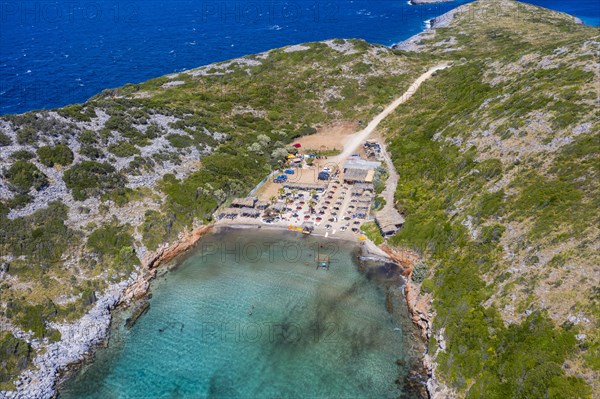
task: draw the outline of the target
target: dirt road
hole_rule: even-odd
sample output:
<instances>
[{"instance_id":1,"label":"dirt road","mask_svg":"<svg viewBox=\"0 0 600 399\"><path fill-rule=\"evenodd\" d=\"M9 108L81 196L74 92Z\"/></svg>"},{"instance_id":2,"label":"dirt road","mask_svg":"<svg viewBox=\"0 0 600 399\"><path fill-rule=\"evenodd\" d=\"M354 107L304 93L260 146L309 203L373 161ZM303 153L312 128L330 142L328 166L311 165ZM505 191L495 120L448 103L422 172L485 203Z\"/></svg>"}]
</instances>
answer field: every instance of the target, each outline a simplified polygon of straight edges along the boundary
<instances>
[{"instance_id":1,"label":"dirt road","mask_svg":"<svg viewBox=\"0 0 600 399\"><path fill-rule=\"evenodd\" d=\"M405 93L389 105L366 126L366 128L347 138L346 142L344 144L344 149L342 153L329 159L327 163L334 163L341 166L346 159L351 155L356 152L359 147L371 134L376 129L380 122L384 119L400 105L409 100L418 89L422 83L431 77L435 72L446 68L451 65L448 63L442 63L431 68L417 79L413 83Z\"/></svg>"}]
</instances>

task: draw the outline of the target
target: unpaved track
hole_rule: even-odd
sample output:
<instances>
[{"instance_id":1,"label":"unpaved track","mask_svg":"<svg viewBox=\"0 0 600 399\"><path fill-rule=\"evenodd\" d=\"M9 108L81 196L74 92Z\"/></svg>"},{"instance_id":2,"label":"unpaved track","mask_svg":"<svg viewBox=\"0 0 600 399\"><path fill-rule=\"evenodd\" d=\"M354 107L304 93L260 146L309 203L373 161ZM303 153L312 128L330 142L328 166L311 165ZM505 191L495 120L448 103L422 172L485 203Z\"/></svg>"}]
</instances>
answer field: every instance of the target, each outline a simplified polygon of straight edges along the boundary
<instances>
[{"instance_id":1,"label":"unpaved track","mask_svg":"<svg viewBox=\"0 0 600 399\"><path fill-rule=\"evenodd\" d=\"M409 100L418 89L422 83L431 77L435 72L446 68L451 65L448 63L441 63L431 68L417 79L413 83L405 93L389 105L368 124L366 128L349 137L344 144L344 149L342 153L329 159L327 163L329 164L334 163L341 167L346 159L355 152L359 147L373 132L377 127L381 121L387 117L391 113L400 105Z\"/></svg>"}]
</instances>

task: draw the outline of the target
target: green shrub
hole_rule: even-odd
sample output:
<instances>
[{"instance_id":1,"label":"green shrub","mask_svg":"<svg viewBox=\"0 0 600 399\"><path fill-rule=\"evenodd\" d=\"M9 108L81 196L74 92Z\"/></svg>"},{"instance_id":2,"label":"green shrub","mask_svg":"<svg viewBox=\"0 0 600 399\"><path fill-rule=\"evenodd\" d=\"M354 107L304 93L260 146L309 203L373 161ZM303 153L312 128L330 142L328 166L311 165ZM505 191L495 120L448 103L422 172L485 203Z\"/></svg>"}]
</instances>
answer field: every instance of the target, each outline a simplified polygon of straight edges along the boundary
<instances>
[{"instance_id":1,"label":"green shrub","mask_svg":"<svg viewBox=\"0 0 600 399\"><path fill-rule=\"evenodd\" d=\"M108 147L108 151L118 157L124 158L129 157L140 154L140 150L132 144L126 141L120 141L114 144L113 144Z\"/></svg>"},{"instance_id":2,"label":"green shrub","mask_svg":"<svg viewBox=\"0 0 600 399\"><path fill-rule=\"evenodd\" d=\"M167 139L173 147L178 148L185 148L190 147L193 143L193 142L192 138L186 135L175 134L171 134L166 136Z\"/></svg>"},{"instance_id":3,"label":"green shrub","mask_svg":"<svg viewBox=\"0 0 600 399\"><path fill-rule=\"evenodd\" d=\"M16 161L5 173L4 175L8 182L10 187L15 191L21 193L27 193L32 188L40 190L48 185L48 177L42 172L32 163L25 161Z\"/></svg>"},{"instance_id":4,"label":"green shrub","mask_svg":"<svg viewBox=\"0 0 600 399\"><path fill-rule=\"evenodd\" d=\"M358 74L361 75L369 73L372 69L370 65L363 62L360 62L354 65L353 65L351 69L354 74Z\"/></svg>"},{"instance_id":5,"label":"green shrub","mask_svg":"<svg viewBox=\"0 0 600 399\"><path fill-rule=\"evenodd\" d=\"M93 131L89 130L85 130L80 133L79 138L79 142L83 145L91 145L96 144L98 143L98 139L97 134Z\"/></svg>"},{"instance_id":6,"label":"green shrub","mask_svg":"<svg viewBox=\"0 0 600 399\"><path fill-rule=\"evenodd\" d=\"M416 283L422 283L425 279L427 277L428 271L429 268L425 262L421 260L421 261L417 262L413 269L413 271L411 275L411 280Z\"/></svg>"},{"instance_id":7,"label":"green shrub","mask_svg":"<svg viewBox=\"0 0 600 399\"><path fill-rule=\"evenodd\" d=\"M71 245L77 245L78 237L73 230L69 229L64 223L67 218L67 208L62 202L50 202L47 207L39 210L29 216L12 219L0 218L0 252L9 253L16 257L25 257L31 269L40 265L51 265L55 263L60 263L63 255Z\"/></svg>"},{"instance_id":8,"label":"green shrub","mask_svg":"<svg viewBox=\"0 0 600 399\"><path fill-rule=\"evenodd\" d=\"M479 200L478 209L477 215L482 218L485 219L492 216L498 216L502 215L504 202L504 192L505 191L501 190L494 193L484 193Z\"/></svg>"},{"instance_id":9,"label":"green shrub","mask_svg":"<svg viewBox=\"0 0 600 399\"><path fill-rule=\"evenodd\" d=\"M374 212L381 210L386 204L386 199L381 196L376 196L374 200L373 201L372 207L372 211L376 211Z\"/></svg>"},{"instance_id":10,"label":"green shrub","mask_svg":"<svg viewBox=\"0 0 600 399\"><path fill-rule=\"evenodd\" d=\"M531 237L539 237L566 226L575 224L579 218L584 218L581 213L585 211L582 200L583 196L583 191L577 187L575 183L559 180L553 180L545 178L534 173L518 182L517 184L523 187L520 193L511 204L512 216L516 218L533 217L535 221L530 233Z\"/></svg>"},{"instance_id":11,"label":"green shrub","mask_svg":"<svg viewBox=\"0 0 600 399\"><path fill-rule=\"evenodd\" d=\"M305 126L299 130L298 131L294 137L295 138L296 138L309 135L314 134L317 132L317 129L313 127L309 126Z\"/></svg>"},{"instance_id":12,"label":"green shrub","mask_svg":"<svg viewBox=\"0 0 600 399\"><path fill-rule=\"evenodd\" d=\"M360 229L371 241L377 245L381 244L385 241L378 227L375 222L368 222L361 224Z\"/></svg>"},{"instance_id":13,"label":"green shrub","mask_svg":"<svg viewBox=\"0 0 600 399\"><path fill-rule=\"evenodd\" d=\"M12 141L10 137L6 134L2 132L0 132L0 147L8 146L12 144Z\"/></svg>"},{"instance_id":14,"label":"green shrub","mask_svg":"<svg viewBox=\"0 0 600 399\"><path fill-rule=\"evenodd\" d=\"M15 209L22 208L33 200L33 198L31 195L24 193L18 193L14 195L14 197L7 202L7 206L11 209Z\"/></svg>"},{"instance_id":15,"label":"green shrub","mask_svg":"<svg viewBox=\"0 0 600 399\"><path fill-rule=\"evenodd\" d=\"M500 224L496 224L489 226L485 226L483 227L479 238L479 242L483 244L495 243L499 242L502 235L505 230L504 226Z\"/></svg>"},{"instance_id":16,"label":"green shrub","mask_svg":"<svg viewBox=\"0 0 600 399\"><path fill-rule=\"evenodd\" d=\"M37 151L38 156L41 163L48 167L53 167L56 163L63 166L67 166L72 163L74 159L74 155L70 148L66 145L62 144L59 144L53 147L47 146L40 147Z\"/></svg>"},{"instance_id":17,"label":"green shrub","mask_svg":"<svg viewBox=\"0 0 600 399\"><path fill-rule=\"evenodd\" d=\"M104 157L104 153L97 147L93 145L85 145L80 148L80 154L89 158L92 160L96 160Z\"/></svg>"},{"instance_id":18,"label":"green shrub","mask_svg":"<svg viewBox=\"0 0 600 399\"><path fill-rule=\"evenodd\" d=\"M175 216L172 214L168 215L164 215L159 212L152 210L148 210L145 214L145 218L142 227L142 243L150 250L155 250L159 244L170 241L175 237L174 232L174 228L176 220Z\"/></svg>"},{"instance_id":19,"label":"green shrub","mask_svg":"<svg viewBox=\"0 0 600 399\"><path fill-rule=\"evenodd\" d=\"M152 158L148 157L135 156L133 160L129 164L127 168L127 173L133 175L140 175L145 172L152 172L156 164Z\"/></svg>"},{"instance_id":20,"label":"green shrub","mask_svg":"<svg viewBox=\"0 0 600 399\"><path fill-rule=\"evenodd\" d=\"M23 145L35 145L38 139L38 135L35 129L28 126L23 126L17 131L16 138L18 144Z\"/></svg>"},{"instance_id":21,"label":"green shrub","mask_svg":"<svg viewBox=\"0 0 600 399\"><path fill-rule=\"evenodd\" d=\"M48 337L52 332L46 328L46 321L53 319L58 313L58 309L52 301L47 300L42 304L31 304L24 301L16 301L11 303L10 310L7 312L11 318L16 319L20 327L21 327L26 331L31 331L36 338L41 338Z\"/></svg>"},{"instance_id":22,"label":"green shrub","mask_svg":"<svg viewBox=\"0 0 600 399\"><path fill-rule=\"evenodd\" d=\"M10 158L14 160L18 160L27 161L32 159L35 158L35 154L30 151L26 150L17 150L10 155Z\"/></svg>"},{"instance_id":23,"label":"green shrub","mask_svg":"<svg viewBox=\"0 0 600 399\"><path fill-rule=\"evenodd\" d=\"M127 179L111 165L106 163L101 163L90 161L84 161L75 165L64 173L63 178L68 188L72 191L73 197L77 200L83 201L91 196L97 196L115 190L123 189Z\"/></svg>"},{"instance_id":24,"label":"green shrub","mask_svg":"<svg viewBox=\"0 0 600 399\"><path fill-rule=\"evenodd\" d=\"M17 377L19 373L28 367L31 361L32 354L32 350L29 344L25 341L17 338L11 333L7 331L0 331L0 366L0 390L12 390L13 388L12 383Z\"/></svg>"},{"instance_id":25,"label":"green shrub","mask_svg":"<svg viewBox=\"0 0 600 399\"><path fill-rule=\"evenodd\" d=\"M133 238L130 232L132 226L126 225L119 225L115 223L111 223L101 227L92 232L88 238L87 243L88 249L97 255L102 263L106 265L111 266L121 271L131 271L135 265L140 264L133 248Z\"/></svg>"}]
</instances>

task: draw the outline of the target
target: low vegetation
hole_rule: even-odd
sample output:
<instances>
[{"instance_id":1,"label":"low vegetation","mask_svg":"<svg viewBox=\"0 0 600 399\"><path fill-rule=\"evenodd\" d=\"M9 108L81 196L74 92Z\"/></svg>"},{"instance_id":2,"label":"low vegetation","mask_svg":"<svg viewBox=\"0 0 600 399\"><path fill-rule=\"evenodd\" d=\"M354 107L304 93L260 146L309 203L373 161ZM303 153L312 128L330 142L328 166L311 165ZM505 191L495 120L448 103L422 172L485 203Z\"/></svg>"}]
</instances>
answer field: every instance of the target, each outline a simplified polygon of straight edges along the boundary
<instances>
[{"instance_id":1,"label":"low vegetation","mask_svg":"<svg viewBox=\"0 0 600 399\"><path fill-rule=\"evenodd\" d=\"M17 338L10 332L0 331L0 390L9 390L14 389L14 387L12 379L13 375L27 368L31 359L31 348L27 342Z\"/></svg>"},{"instance_id":2,"label":"low vegetation","mask_svg":"<svg viewBox=\"0 0 600 399\"><path fill-rule=\"evenodd\" d=\"M126 178L111 165L107 163L101 163L90 161L84 161L65 171L63 178L67 186L72 192L74 198L81 201L86 199L91 196L97 196L115 190L122 190L125 188Z\"/></svg>"},{"instance_id":3,"label":"low vegetation","mask_svg":"<svg viewBox=\"0 0 600 399\"><path fill-rule=\"evenodd\" d=\"M590 28L573 25L570 35L564 35L564 20L542 24L528 12L522 12L518 27L506 18L512 13L489 10L481 22L462 16L455 22L460 29L469 31L469 45L463 47L455 28L444 28L425 43L425 49L459 38L454 51L446 55L457 60L454 66L422 85L422 95L416 95L383 124L395 165L401 178L395 196L407 218L403 229L389 241L395 245L415 249L433 266L418 275L422 291L433 293L434 329L446 341L443 350L435 333L429 347L437 362L438 377L467 398L591 398L595 363L588 361L599 353L589 351L598 341L598 317L595 282L585 277L594 274L593 245L597 245L598 199L597 163L600 153L591 130L600 128L586 102L594 91L590 74L580 69L586 64L578 61L577 50L564 52L570 60L567 66L557 59L551 73L516 66L547 53L556 55L559 48L580 48L591 35ZM576 117L555 119L552 110L566 102L576 105ZM579 273L565 272L566 264L577 265ZM574 322L576 314L584 314L590 322ZM479 2L471 5L476 9L495 2ZM549 254L561 254L552 267ZM579 126L589 126L589 130L573 135ZM503 7L517 7L516 3L496 2ZM552 295L555 288L565 293L559 298ZM530 125L532 118L540 122L535 128ZM567 144L547 147L553 141ZM511 31L498 28L510 25ZM575 87L579 95L571 95Z\"/></svg>"},{"instance_id":4,"label":"low vegetation","mask_svg":"<svg viewBox=\"0 0 600 399\"><path fill-rule=\"evenodd\" d=\"M382 244L385 241L378 227L375 222L367 222L360 225L360 230L373 242L378 245Z\"/></svg>"},{"instance_id":5,"label":"low vegetation","mask_svg":"<svg viewBox=\"0 0 600 399\"><path fill-rule=\"evenodd\" d=\"M48 185L48 177L33 164L29 162L21 160L18 160L11 165L4 173L4 177L13 191L23 194L28 193L32 188L39 191Z\"/></svg>"},{"instance_id":6,"label":"low vegetation","mask_svg":"<svg viewBox=\"0 0 600 399\"><path fill-rule=\"evenodd\" d=\"M432 295L435 314L430 351L437 363L436 376L467 398L590 398L599 356L600 289L593 278L597 265L599 189L598 185L599 123L595 117L597 72L588 67L595 53L591 42L598 41L598 30L575 24L565 16L503 0L480 0L448 27L438 29L420 41L421 53L393 50L356 40L335 39L334 44L349 49L341 52L330 43L307 43L309 50L288 52L284 49L107 90L85 103L55 110L61 119L46 110L2 117L12 134L0 133L0 147L10 149L10 155L0 160L7 187L0 201L0 263L8 278L0 284L1 312L11 323L40 337L57 340L61 335L47 328L49 321L77 320L95 301L95 295L111 282L125 279L141 263L136 254L175 240L181 232L211 220L215 210L233 197L246 194L274 168L282 166L290 143L333 121L369 120L409 85L425 68L442 61L453 60L452 68L439 72L380 126L400 177L395 200L407 220L402 230L388 241L393 245L413 248L424 257L413 272L413 282ZM8 384L26 366L29 347L0 330L0 384ZM48 192L64 192L61 177L70 193L63 201L32 201ZM384 242L375 223L364 223L360 229L375 243ZM387 171L380 170L377 181L384 183ZM379 194L386 186L378 183L376 189Z\"/></svg>"},{"instance_id":7,"label":"low vegetation","mask_svg":"<svg viewBox=\"0 0 600 399\"><path fill-rule=\"evenodd\" d=\"M56 164L64 166L68 166L72 163L74 159L74 155L71 149L66 145L64 144L60 144L52 147L50 146L45 146L38 148L37 152L40 162L44 165L48 167L52 167Z\"/></svg>"}]
</instances>

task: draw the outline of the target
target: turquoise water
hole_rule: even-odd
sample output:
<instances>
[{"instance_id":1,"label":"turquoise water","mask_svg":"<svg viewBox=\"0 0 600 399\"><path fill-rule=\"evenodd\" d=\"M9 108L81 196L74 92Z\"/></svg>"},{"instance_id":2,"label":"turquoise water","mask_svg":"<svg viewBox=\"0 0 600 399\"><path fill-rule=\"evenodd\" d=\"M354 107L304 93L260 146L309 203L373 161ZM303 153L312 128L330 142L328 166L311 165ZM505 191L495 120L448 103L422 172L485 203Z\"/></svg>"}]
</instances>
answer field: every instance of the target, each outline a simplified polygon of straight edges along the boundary
<instances>
[{"instance_id":1,"label":"turquoise water","mask_svg":"<svg viewBox=\"0 0 600 399\"><path fill-rule=\"evenodd\" d=\"M249 239L249 232L231 231L210 236L174 270L157 279L153 285L149 311L130 329L123 327L126 313L115 316L109 346L98 351L95 361L81 369L61 390L60 398L362 398L417 397L402 385L416 356L406 349L415 343L398 284L385 279L384 274L392 275L389 268L373 269L360 273L356 263L356 247L331 241L325 242L307 237L297 237L292 233L264 233ZM330 270L316 270L314 258L316 251L331 254Z\"/></svg>"}]
</instances>

